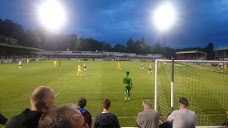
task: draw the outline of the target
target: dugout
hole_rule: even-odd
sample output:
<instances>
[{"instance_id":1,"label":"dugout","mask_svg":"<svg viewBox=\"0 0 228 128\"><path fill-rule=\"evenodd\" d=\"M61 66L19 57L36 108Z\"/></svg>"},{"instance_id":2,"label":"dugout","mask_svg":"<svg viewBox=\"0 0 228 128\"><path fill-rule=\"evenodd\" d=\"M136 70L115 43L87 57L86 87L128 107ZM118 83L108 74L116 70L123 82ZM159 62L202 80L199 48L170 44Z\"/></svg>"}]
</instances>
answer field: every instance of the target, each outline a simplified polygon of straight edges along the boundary
<instances>
[{"instance_id":1,"label":"dugout","mask_svg":"<svg viewBox=\"0 0 228 128\"><path fill-rule=\"evenodd\" d=\"M215 54L215 58L219 59L220 60L228 60L228 47L224 47L222 48L216 49L214 50Z\"/></svg>"},{"instance_id":2,"label":"dugout","mask_svg":"<svg viewBox=\"0 0 228 128\"><path fill-rule=\"evenodd\" d=\"M176 59L179 60L206 60L207 58L207 53L195 50L191 50L193 51L180 51L175 53L176 55Z\"/></svg>"}]
</instances>

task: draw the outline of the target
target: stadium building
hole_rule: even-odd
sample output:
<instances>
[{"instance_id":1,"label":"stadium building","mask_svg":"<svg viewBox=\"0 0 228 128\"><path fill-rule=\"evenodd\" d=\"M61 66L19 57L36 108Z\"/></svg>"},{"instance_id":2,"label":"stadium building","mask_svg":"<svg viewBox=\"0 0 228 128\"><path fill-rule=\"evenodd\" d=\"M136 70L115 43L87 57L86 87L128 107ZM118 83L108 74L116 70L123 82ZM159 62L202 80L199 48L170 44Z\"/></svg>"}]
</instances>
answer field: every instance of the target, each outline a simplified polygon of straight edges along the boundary
<instances>
[{"instance_id":1,"label":"stadium building","mask_svg":"<svg viewBox=\"0 0 228 128\"><path fill-rule=\"evenodd\" d=\"M44 51L44 50L36 48L28 47L20 45L17 42L17 40L11 38L3 37L5 36L0 36L0 63L10 63L17 62L21 59L24 58L28 58L32 59L33 58L37 58L37 51Z\"/></svg>"},{"instance_id":2,"label":"stadium building","mask_svg":"<svg viewBox=\"0 0 228 128\"><path fill-rule=\"evenodd\" d=\"M113 52L99 51L101 52L95 51L45 51L41 49L23 46L18 44L16 39L9 38L1 36L0 37L0 63L10 63L17 62L20 60L26 59L30 59L32 61L36 60L55 59L66 59L70 60L72 59L77 60L75 59L84 60L101 60L122 61L153 61L156 59L164 59L164 56L160 54L142 54L138 55L135 53L129 53Z\"/></svg>"},{"instance_id":3,"label":"stadium building","mask_svg":"<svg viewBox=\"0 0 228 128\"><path fill-rule=\"evenodd\" d=\"M84 60L101 60L122 61L153 61L156 59L162 59L166 58L163 55L159 54L146 54L126 53L117 52L97 51L49 51L45 51L41 49L30 47L23 46L18 44L16 39L14 39L6 37L0 35L0 63L10 63L17 62L20 60L26 59L30 59L31 61L35 60L54 59L66 59L70 60L72 59L77 60L75 59Z\"/></svg>"},{"instance_id":4,"label":"stadium building","mask_svg":"<svg viewBox=\"0 0 228 128\"><path fill-rule=\"evenodd\" d=\"M176 55L176 59L179 60L206 60L207 58L207 53L195 50L191 50L193 51L180 51L175 53Z\"/></svg>"},{"instance_id":5,"label":"stadium building","mask_svg":"<svg viewBox=\"0 0 228 128\"><path fill-rule=\"evenodd\" d=\"M105 60L122 61L126 61L130 60L139 61L148 61L158 59L162 59L166 58L162 55L160 54L148 54L138 55L135 53L130 53L112 52L107 52L103 51L99 52L93 51L38 51L35 53L39 56L43 56L49 59L56 59L61 58L71 60L69 59L74 59L91 60Z\"/></svg>"},{"instance_id":6,"label":"stadium building","mask_svg":"<svg viewBox=\"0 0 228 128\"><path fill-rule=\"evenodd\" d=\"M228 60L228 47L224 47L222 48L216 49L214 50L215 54L215 58L219 59L220 60Z\"/></svg>"}]
</instances>

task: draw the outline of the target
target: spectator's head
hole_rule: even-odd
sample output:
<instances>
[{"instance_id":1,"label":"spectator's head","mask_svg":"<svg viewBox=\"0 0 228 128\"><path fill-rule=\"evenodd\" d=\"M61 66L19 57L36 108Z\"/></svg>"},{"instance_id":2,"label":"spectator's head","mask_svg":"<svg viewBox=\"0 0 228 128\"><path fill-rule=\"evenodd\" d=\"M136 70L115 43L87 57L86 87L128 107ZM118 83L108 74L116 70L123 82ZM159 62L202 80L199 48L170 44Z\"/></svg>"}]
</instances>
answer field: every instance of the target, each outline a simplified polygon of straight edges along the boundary
<instances>
[{"instance_id":1,"label":"spectator's head","mask_svg":"<svg viewBox=\"0 0 228 128\"><path fill-rule=\"evenodd\" d=\"M188 107L188 101L185 97L181 97L180 99L179 97L179 108L182 108L185 107L183 108Z\"/></svg>"},{"instance_id":2,"label":"spectator's head","mask_svg":"<svg viewBox=\"0 0 228 128\"><path fill-rule=\"evenodd\" d=\"M85 107L87 102L85 98L80 98L78 102L78 107L83 108Z\"/></svg>"},{"instance_id":3,"label":"spectator's head","mask_svg":"<svg viewBox=\"0 0 228 128\"><path fill-rule=\"evenodd\" d=\"M111 101L109 99L105 99L103 102L103 104L102 104L104 109L109 109L111 105Z\"/></svg>"},{"instance_id":4,"label":"spectator's head","mask_svg":"<svg viewBox=\"0 0 228 128\"><path fill-rule=\"evenodd\" d=\"M128 72L127 70L126 75L129 75L129 71Z\"/></svg>"},{"instance_id":5,"label":"spectator's head","mask_svg":"<svg viewBox=\"0 0 228 128\"><path fill-rule=\"evenodd\" d=\"M43 86L39 86L34 89L30 98L31 105L31 109L35 111L42 111L44 112L48 110L49 109L54 107L54 100L55 98L53 90L51 88Z\"/></svg>"},{"instance_id":6,"label":"spectator's head","mask_svg":"<svg viewBox=\"0 0 228 128\"><path fill-rule=\"evenodd\" d=\"M151 104L149 100L147 100L147 99L143 101L143 105L144 109L148 109L151 108Z\"/></svg>"},{"instance_id":7,"label":"spectator's head","mask_svg":"<svg viewBox=\"0 0 228 128\"><path fill-rule=\"evenodd\" d=\"M72 104L67 104L69 105L64 105L58 108L55 108L48 111L43 114L40 119L39 123L38 128L82 128L84 122L84 118L80 112L80 111L77 110L76 106Z\"/></svg>"}]
</instances>

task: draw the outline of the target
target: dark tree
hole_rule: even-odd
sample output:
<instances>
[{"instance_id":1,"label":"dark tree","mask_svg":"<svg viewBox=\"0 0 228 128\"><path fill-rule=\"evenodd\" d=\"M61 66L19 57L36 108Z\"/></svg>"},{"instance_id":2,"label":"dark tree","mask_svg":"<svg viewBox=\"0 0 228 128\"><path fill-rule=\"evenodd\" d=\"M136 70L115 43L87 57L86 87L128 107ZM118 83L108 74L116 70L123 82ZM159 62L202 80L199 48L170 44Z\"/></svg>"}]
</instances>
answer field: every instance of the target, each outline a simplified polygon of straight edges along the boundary
<instances>
[{"instance_id":1,"label":"dark tree","mask_svg":"<svg viewBox=\"0 0 228 128\"><path fill-rule=\"evenodd\" d=\"M133 50L135 53L141 53L142 46L140 41L138 40L134 43Z\"/></svg>"},{"instance_id":2,"label":"dark tree","mask_svg":"<svg viewBox=\"0 0 228 128\"><path fill-rule=\"evenodd\" d=\"M111 45L108 43L107 42L103 42L102 45L102 51L111 51L112 49Z\"/></svg>"},{"instance_id":3,"label":"dark tree","mask_svg":"<svg viewBox=\"0 0 228 128\"><path fill-rule=\"evenodd\" d=\"M205 51L207 54L207 58L208 60L212 60L215 59L214 47L213 43L207 43L209 44L205 47Z\"/></svg>"},{"instance_id":4,"label":"dark tree","mask_svg":"<svg viewBox=\"0 0 228 128\"><path fill-rule=\"evenodd\" d=\"M124 45L120 44L116 44L113 48L113 51L116 52L125 52L126 51L126 47Z\"/></svg>"},{"instance_id":5,"label":"dark tree","mask_svg":"<svg viewBox=\"0 0 228 128\"><path fill-rule=\"evenodd\" d=\"M60 46L62 50L69 50L67 49L72 50L74 49L74 47L75 43L77 39L77 36L74 34L69 34L71 35L64 36L63 41L60 45L62 46Z\"/></svg>"},{"instance_id":6,"label":"dark tree","mask_svg":"<svg viewBox=\"0 0 228 128\"><path fill-rule=\"evenodd\" d=\"M155 54L161 54L162 50L162 46L161 43L158 42L152 46L152 53Z\"/></svg>"},{"instance_id":7,"label":"dark tree","mask_svg":"<svg viewBox=\"0 0 228 128\"><path fill-rule=\"evenodd\" d=\"M130 38L127 43L126 52L131 53L135 52L134 51L134 43L132 39Z\"/></svg>"},{"instance_id":8,"label":"dark tree","mask_svg":"<svg viewBox=\"0 0 228 128\"><path fill-rule=\"evenodd\" d=\"M7 19L4 21L1 19L0 22L0 35L1 35L15 39L16 39L18 40L22 35L24 31L21 25L17 24L18 23L13 23L13 22Z\"/></svg>"},{"instance_id":9,"label":"dark tree","mask_svg":"<svg viewBox=\"0 0 228 128\"><path fill-rule=\"evenodd\" d=\"M144 36L141 41L140 48L140 52L138 53L146 54L150 52L150 46L148 45L146 40Z\"/></svg>"},{"instance_id":10,"label":"dark tree","mask_svg":"<svg viewBox=\"0 0 228 128\"><path fill-rule=\"evenodd\" d=\"M31 47L41 48L41 40L37 32L32 30L28 30L24 32L20 38L19 40L18 38L18 42L22 45L26 46Z\"/></svg>"}]
</instances>

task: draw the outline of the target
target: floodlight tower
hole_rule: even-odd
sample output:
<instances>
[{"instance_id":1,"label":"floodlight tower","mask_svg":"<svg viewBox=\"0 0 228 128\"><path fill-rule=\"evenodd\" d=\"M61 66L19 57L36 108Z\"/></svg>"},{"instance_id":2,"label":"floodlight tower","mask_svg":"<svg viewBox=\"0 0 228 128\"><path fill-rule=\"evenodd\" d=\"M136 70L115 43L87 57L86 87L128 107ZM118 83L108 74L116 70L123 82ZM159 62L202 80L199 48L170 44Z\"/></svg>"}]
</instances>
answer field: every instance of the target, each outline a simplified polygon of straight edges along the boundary
<instances>
[{"instance_id":1,"label":"floodlight tower","mask_svg":"<svg viewBox=\"0 0 228 128\"><path fill-rule=\"evenodd\" d=\"M156 27L157 27L160 32L165 33L165 37L166 35L166 33L175 22L176 20L176 13L174 8L170 2L165 2L167 3L164 3L159 7L155 10L154 15L154 23ZM174 110L174 72L172 69L171 92L171 110ZM157 84L155 84L155 98L154 102L155 102L154 106L155 108L153 109L157 110ZM156 75L157 73L157 62L156 60L155 67L155 73ZM155 83L157 83L157 76L155 75ZM166 36L165 38L165 46L166 44Z\"/></svg>"}]
</instances>

